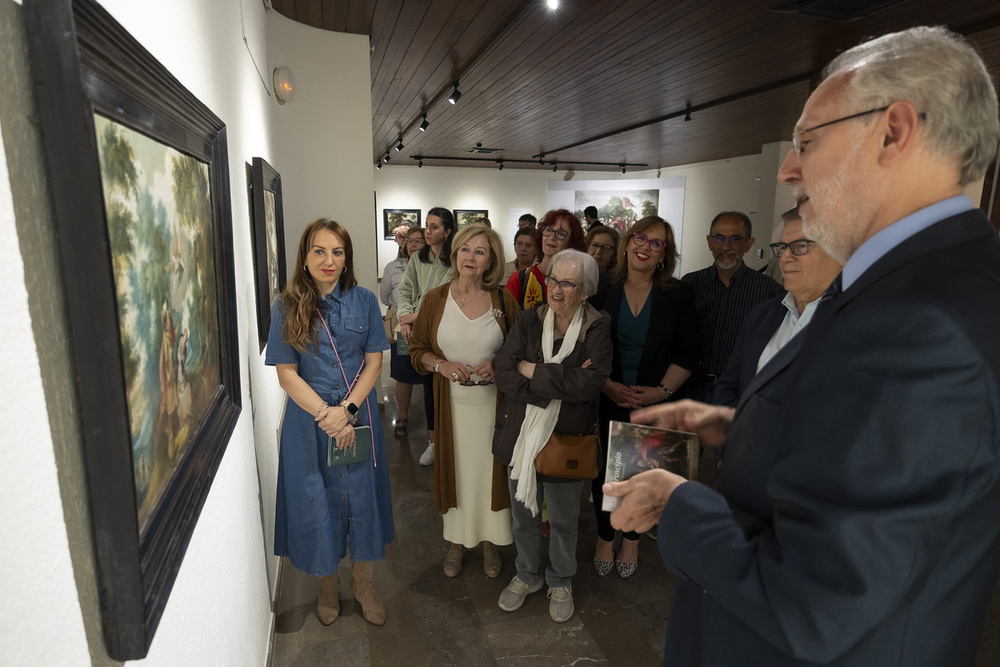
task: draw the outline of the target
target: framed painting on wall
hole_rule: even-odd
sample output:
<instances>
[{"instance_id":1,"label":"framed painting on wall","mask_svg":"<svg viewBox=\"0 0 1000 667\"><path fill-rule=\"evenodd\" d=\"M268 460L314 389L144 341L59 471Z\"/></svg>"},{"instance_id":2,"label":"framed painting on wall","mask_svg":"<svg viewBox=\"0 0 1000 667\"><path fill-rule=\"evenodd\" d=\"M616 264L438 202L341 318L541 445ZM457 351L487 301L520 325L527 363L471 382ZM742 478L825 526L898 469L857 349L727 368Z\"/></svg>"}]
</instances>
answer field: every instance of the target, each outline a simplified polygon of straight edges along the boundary
<instances>
[{"instance_id":1,"label":"framed painting on wall","mask_svg":"<svg viewBox=\"0 0 1000 667\"><path fill-rule=\"evenodd\" d=\"M189 92L94 0L26 0L24 7L30 57L55 214L53 232L59 251L93 538L94 557L106 649L114 660L140 659L146 655L219 464L241 409L226 128L223 122Z\"/></svg>"},{"instance_id":2,"label":"framed painting on wall","mask_svg":"<svg viewBox=\"0 0 1000 667\"><path fill-rule=\"evenodd\" d=\"M255 283L259 348L261 353L266 345L269 332L272 306L279 297L286 284L286 274L282 195L280 174L262 158L253 158L251 169L250 195Z\"/></svg>"},{"instance_id":3,"label":"framed painting on wall","mask_svg":"<svg viewBox=\"0 0 1000 667\"><path fill-rule=\"evenodd\" d=\"M455 209L454 214L456 222L456 229L460 229L474 222L480 218L488 218L488 210L482 209Z\"/></svg>"},{"instance_id":4,"label":"framed painting on wall","mask_svg":"<svg viewBox=\"0 0 1000 667\"><path fill-rule=\"evenodd\" d=\"M384 240L393 240L396 228L405 225L411 227L421 227L421 211L418 209L383 209L384 235Z\"/></svg>"}]
</instances>

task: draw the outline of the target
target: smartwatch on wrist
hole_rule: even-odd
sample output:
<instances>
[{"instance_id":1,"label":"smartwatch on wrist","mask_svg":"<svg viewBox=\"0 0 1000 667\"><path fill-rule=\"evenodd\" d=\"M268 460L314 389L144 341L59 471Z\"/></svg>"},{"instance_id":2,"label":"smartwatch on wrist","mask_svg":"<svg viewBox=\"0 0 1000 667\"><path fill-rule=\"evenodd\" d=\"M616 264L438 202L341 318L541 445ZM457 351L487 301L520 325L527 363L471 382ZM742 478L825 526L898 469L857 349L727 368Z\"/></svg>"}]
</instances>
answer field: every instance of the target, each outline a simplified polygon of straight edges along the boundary
<instances>
[{"instance_id":1,"label":"smartwatch on wrist","mask_svg":"<svg viewBox=\"0 0 1000 667\"><path fill-rule=\"evenodd\" d=\"M358 415L359 407L345 399L340 405L346 409L349 415L348 421L352 426L356 426L359 420Z\"/></svg>"}]
</instances>

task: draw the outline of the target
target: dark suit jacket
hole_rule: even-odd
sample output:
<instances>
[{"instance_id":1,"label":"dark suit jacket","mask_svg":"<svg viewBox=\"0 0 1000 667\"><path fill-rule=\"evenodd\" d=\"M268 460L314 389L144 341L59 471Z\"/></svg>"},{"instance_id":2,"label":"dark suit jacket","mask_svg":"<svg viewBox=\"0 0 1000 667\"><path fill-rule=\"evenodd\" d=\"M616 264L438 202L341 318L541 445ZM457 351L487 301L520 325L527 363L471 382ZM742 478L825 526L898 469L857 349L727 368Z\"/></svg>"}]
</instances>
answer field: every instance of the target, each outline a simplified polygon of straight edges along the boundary
<instances>
[{"instance_id":1,"label":"dark suit jacket","mask_svg":"<svg viewBox=\"0 0 1000 667\"><path fill-rule=\"evenodd\" d=\"M675 280L671 289L663 290L654 286L651 291L651 305L650 322L645 341L636 382L639 386L658 386L671 363L689 370L696 368L700 354L700 349L697 314L694 306L693 291L689 285ZM618 333L618 316L624 295L624 288L622 283L609 284L602 281L597 294L589 299L594 307L607 313L611 319L611 336L613 348L612 368L610 379L622 383L622 372ZM602 418L623 419L627 422L629 411L621 409L602 394L601 399Z\"/></svg>"},{"instance_id":2,"label":"dark suit jacket","mask_svg":"<svg viewBox=\"0 0 1000 667\"><path fill-rule=\"evenodd\" d=\"M665 665L826 665L930 667L972 665L977 637L1000 556L1000 238L978 210L943 220L895 247L844 292L818 308L812 323L760 370L740 397L715 491L693 482L678 487L661 516L658 547L669 569L688 579L679 585L669 621Z\"/></svg>"},{"instance_id":3,"label":"dark suit jacket","mask_svg":"<svg viewBox=\"0 0 1000 667\"><path fill-rule=\"evenodd\" d=\"M713 389L712 404L735 407L742 388L747 386L756 373L760 355L789 311L782 302L785 297L784 293L759 305L749 312L743 322L732 354L729 359L726 369Z\"/></svg>"}]
</instances>

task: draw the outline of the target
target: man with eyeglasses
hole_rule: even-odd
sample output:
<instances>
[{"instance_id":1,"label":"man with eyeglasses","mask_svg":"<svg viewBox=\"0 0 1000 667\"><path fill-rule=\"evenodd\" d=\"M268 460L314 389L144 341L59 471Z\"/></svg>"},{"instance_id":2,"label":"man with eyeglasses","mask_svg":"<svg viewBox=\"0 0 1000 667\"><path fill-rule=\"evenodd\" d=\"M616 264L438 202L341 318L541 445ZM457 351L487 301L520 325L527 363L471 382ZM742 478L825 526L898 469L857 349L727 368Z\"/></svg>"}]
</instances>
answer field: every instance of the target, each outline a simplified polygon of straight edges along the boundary
<instances>
[{"instance_id":1,"label":"man with eyeglasses","mask_svg":"<svg viewBox=\"0 0 1000 667\"><path fill-rule=\"evenodd\" d=\"M744 319L748 312L758 305L783 293L782 287L773 279L750 268L743 261L743 256L754 244L751 221L743 212L725 211L718 214L711 223L707 241L715 261L707 268L684 275L681 280L692 286L699 321L701 352L699 367L682 389L686 397L710 403L715 386L726 367Z\"/></svg>"},{"instance_id":2,"label":"man with eyeglasses","mask_svg":"<svg viewBox=\"0 0 1000 667\"><path fill-rule=\"evenodd\" d=\"M725 371L714 389L712 404L735 407L742 387L746 387L755 374L810 322L822 296L841 270L842 265L827 254L819 244L805 236L802 220L796 207L782 214L781 241L770 245L773 256L778 260L788 293L783 297L776 297L754 308L745 318L732 355Z\"/></svg>"},{"instance_id":3,"label":"man with eyeglasses","mask_svg":"<svg viewBox=\"0 0 1000 667\"><path fill-rule=\"evenodd\" d=\"M963 38L942 28L915 28L867 42L838 56L806 103L778 179L794 187L805 234L844 266L804 333L795 337L754 376L733 409L686 401L634 412L632 420L698 432L705 445L726 447L714 490L659 470L644 473L604 491L625 500L611 519L622 530L644 529L659 520L661 557L679 577L663 660L671 666L755 664L774 666L816 664L861 667L970 667L976 659L977 640L1000 559L1000 237L962 189L982 176L995 155L1000 135L996 90L980 57Z\"/></svg>"}]
</instances>

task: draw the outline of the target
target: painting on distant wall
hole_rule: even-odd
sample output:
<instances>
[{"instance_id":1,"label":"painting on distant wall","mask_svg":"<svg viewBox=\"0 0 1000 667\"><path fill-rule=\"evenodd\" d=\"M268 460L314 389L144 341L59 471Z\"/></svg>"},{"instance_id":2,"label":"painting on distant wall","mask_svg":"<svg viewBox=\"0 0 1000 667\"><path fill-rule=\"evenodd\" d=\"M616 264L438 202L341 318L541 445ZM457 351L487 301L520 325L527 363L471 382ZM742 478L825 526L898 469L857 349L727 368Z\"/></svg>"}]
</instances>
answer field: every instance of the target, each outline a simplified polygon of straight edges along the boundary
<instances>
[{"instance_id":1,"label":"painting on distant wall","mask_svg":"<svg viewBox=\"0 0 1000 667\"><path fill-rule=\"evenodd\" d=\"M456 222L456 228L459 229L473 223L480 218L484 218L488 219L488 210L482 209L454 209L454 215Z\"/></svg>"},{"instance_id":2,"label":"painting on distant wall","mask_svg":"<svg viewBox=\"0 0 1000 667\"><path fill-rule=\"evenodd\" d=\"M421 211L418 209L386 209L383 211L384 233L384 240L393 240L395 231L399 226L416 227L421 227Z\"/></svg>"},{"instance_id":3,"label":"painting on distant wall","mask_svg":"<svg viewBox=\"0 0 1000 667\"><path fill-rule=\"evenodd\" d=\"M250 195L249 199L251 214L259 350L263 352L269 333L272 307L285 287L286 275L282 193L281 175L264 159L255 156L250 171Z\"/></svg>"},{"instance_id":4,"label":"painting on distant wall","mask_svg":"<svg viewBox=\"0 0 1000 667\"><path fill-rule=\"evenodd\" d=\"M576 190L574 198L574 212L581 221L585 220L584 209L589 206L595 206L598 211L598 217L604 224L614 228L620 233L625 231L636 221L644 217L657 215L660 191L656 189L645 189L641 190Z\"/></svg>"},{"instance_id":5,"label":"painting on distant wall","mask_svg":"<svg viewBox=\"0 0 1000 667\"><path fill-rule=\"evenodd\" d=\"M241 399L226 126L93 0L35 0L24 4L25 26L54 214L49 224L59 255L78 430L87 484L89 518L93 534L95 576L106 652L116 662L143 658L147 654L206 499L241 410Z\"/></svg>"}]
</instances>

